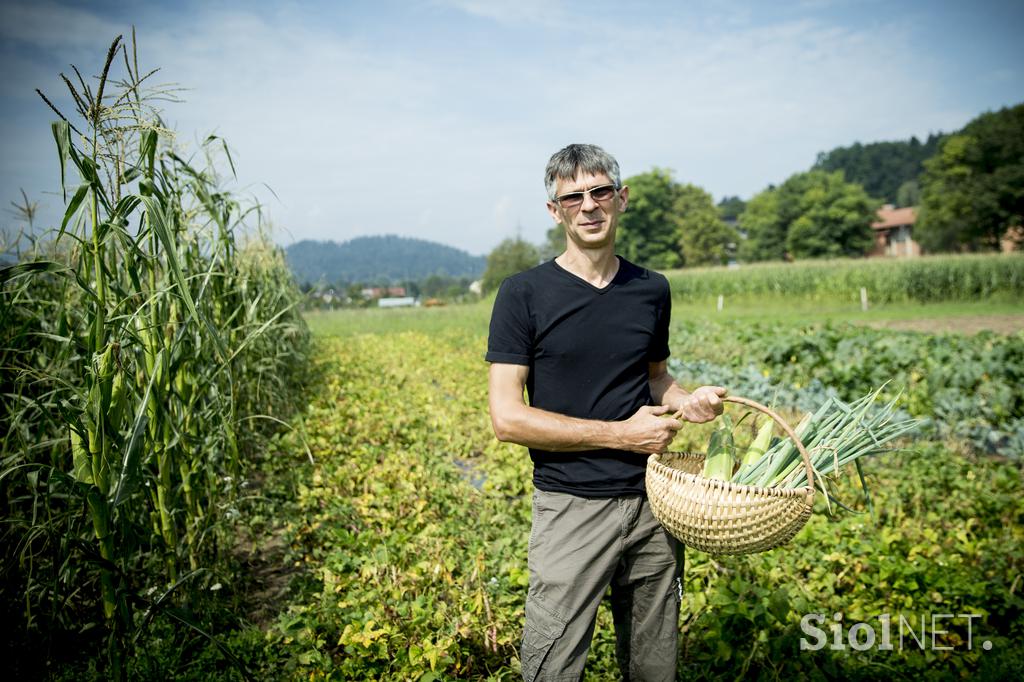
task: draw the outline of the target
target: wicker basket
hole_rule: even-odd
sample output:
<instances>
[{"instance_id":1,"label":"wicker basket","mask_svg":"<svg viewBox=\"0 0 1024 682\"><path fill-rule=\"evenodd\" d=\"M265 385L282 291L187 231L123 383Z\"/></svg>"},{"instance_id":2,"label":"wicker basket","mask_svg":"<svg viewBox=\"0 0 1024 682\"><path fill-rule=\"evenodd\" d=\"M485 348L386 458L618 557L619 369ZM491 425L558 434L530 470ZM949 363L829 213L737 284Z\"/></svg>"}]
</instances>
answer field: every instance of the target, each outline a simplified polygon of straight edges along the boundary
<instances>
[{"instance_id":1,"label":"wicker basket","mask_svg":"<svg viewBox=\"0 0 1024 682\"><path fill-rule=\"evenodd\" d=\"M730 396L722 400L747 406L766 413L783 429L796 445L804 461L808 484L801 488L784 489L742 485L724 481L704 478L701 474L705 455L700 453L669 453L649 456L646 472L646 488L652 511L668 532L690 547L714 554L744 554L765 551L786 543L800 530L810 517L814 498L814 474L808 453L790 426L769 408L745 398Z\"/></svg>"}]
</instances>

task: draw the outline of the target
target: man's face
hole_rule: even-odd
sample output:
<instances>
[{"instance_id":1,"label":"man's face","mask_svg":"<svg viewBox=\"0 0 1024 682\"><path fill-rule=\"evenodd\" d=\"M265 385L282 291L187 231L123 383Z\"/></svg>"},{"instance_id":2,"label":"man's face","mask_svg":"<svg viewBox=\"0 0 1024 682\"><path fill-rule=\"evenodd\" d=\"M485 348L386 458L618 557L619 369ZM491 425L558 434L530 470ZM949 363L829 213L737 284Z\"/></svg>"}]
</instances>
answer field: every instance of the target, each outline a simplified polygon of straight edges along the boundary
<instances>
[{"instance_id":1,"label":"man's face","mask_svg":"<svg viewBox=\"0 0 1024 682\"><path fill-rule=\"evenodd\" d=\"M628 202L628 187L623 187L606 198L595 198L589 191L583 195L582 203L576 206L571 206L571 198L547 203L547 207L554 220L565 227L568 240L573 241L579 248L590 249L602 248L614 243L618 217L625 209ZM590 174L581 172L572 180L557 180L556 197L564 197L568 194L613 185L612 180L605 174Z\"/></svg>"}]
</instances>

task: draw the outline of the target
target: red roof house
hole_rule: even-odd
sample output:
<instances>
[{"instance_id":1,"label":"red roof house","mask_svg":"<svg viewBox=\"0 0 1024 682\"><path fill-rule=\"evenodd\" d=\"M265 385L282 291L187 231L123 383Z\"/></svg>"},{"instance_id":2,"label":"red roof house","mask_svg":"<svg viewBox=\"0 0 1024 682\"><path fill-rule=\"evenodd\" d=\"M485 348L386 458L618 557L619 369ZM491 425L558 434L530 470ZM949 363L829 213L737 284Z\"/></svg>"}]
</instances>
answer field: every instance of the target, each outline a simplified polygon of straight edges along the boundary
<instances>
[{"instance_id":1,"label":"red roof house","mask_svg":"<svg viewBox=\"0 0 1024 682\"><path fill-rule=\"evenodd\" d=\"M869 256L882 256L911 257L921 255L920 245L912 239L912 229L916 219L916 207L895 208L892 204L887 204L878 210L878 220L871 225L875 236L875 246Z\"/></svg>"}]
</instances>

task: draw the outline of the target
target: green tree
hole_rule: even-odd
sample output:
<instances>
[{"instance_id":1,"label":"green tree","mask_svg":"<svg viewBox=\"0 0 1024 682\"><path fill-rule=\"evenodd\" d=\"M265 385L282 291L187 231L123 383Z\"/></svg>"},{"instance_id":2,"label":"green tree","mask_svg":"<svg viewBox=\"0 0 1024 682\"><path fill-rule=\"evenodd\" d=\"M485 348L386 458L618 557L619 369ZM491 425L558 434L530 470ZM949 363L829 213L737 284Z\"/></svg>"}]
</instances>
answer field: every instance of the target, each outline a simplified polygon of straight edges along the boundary
<instances>
[{"instance_id":1,"label":"green tree","mask_svg":"<svg viewBox=\"0 0 1024 682\"><path fill-rule=\"evenodd\" d=\"M620 217L616 239L617 251L626 258L642 266L657 269L667 269L681 267L684 261L680 246L682 236L681 225L676 205L679 187L673 180L669 170L657 168L631 177L624 182L629 188L629 200L627 211Z\"/></svg>"},{"instance_id":2,"label":"green tree","mask_svg":"<svg viewBox=\"0 0 1024 682\"><path fill-rule=\"evenodd\" d=\"M721 218L726 221L736 221L746 207L746 203L737 196L726 196L717 205Z\"/></svg>"},{"instance_id":3,"label":"green tree","mask_svg":"<svg viewBox=\"0 0 1024 682\"><path fill-rule=\"evenodd\" d=\"M745 261L781 260L785 257L786 247L785 243L787 226L783 224L779 210L779 190L772 186L751 198L738 220L739 230L747 237L741 240L739 251L740 258Z\"/></svg>"},{"instance_id":4,"label":"green tree","mask_svg":"<svg viewBox=\"0 0 1024 682\"><path fill-rule=\"evenodd\" d=\"M505 278L533 267L539 263L540 259L538 249L532 244L519 237L507 239L500 243L487 257L487 265L482 282L482 288L485 293L495 290Z\"/></svg>"},{"instance_id":5,"label":"green tree","mask_svg":"<svg viewBox=\"0 0 1024 682\"><path fill-rule=\"evenodd\" d=\"M792 175L779 187L770 187L749 202L739 221L741 229L746 233L748 238L740 253L747 260L777 260L786 259L788 252L787 238L790 226L804 213L803 196L820 182L820 177L826 174L820 171L811 171Z\"/></svg>"},{"instance_id":6,"label":"green tree","mask_svg":"<svg viewBox=\"0 0 1024 682\"><path fill-rule=\"evenodd\" d=\"M1000 239L1008 229L1024 223L1024 102L1013 107L983 114L970 122L958 133L945 140L938 154L927 162L922 184L922 201L920 214L915 229L915 237L925 249L932 251L968 250L973 251L998 249Z\"/></svg>"},{"instance_id":7,"label":"green tree","mask_svg":"<svg viewBox=\"0 0 1024 682\"><path fill-rule=\"evenodd\" d=\"M701 188L691 184L675 186L675 199L673 207L680 225L680 248L685 266L710 265L721 265L727 263L738 237L735 229L725 223L713 202L711 195Z\"/></svg>"},{"instance_id":8,"label":"green tree","mask_svg":"<svg viewBox=\"0 0 1024 682\"><path fill-rule=\"evenodd\" d=\"M540 260L545 261L550 260L556 257L565 251L566 247L566 238L564 226L561 224L556 224L547 231L545 241L540 250Z\"/></svg>"},{"instance_id":9,"label":"green tree","mask_svg":"<svg viewBox=\"0 0 1024 682\"><path fill-rule=\"evenodd\" d=\"M921 199L921 192L918 180L909 180L903 183L898 190L895 205L899 207L910 207L919 206Z\"/></svg>"},{"instance_id":10,"label":"green tree","mask_svg":"<svg viewBox=\"0 0 1024 682\"><path fill-rule=\"evenodd\" d=\"M881 142L866 144L857 143L848 147L841 147L819 154L813 169L831 172L842 169L847 180L862 185L870 196L877 197L891 203L899 204L899 188L904 184L919 177L923 170L924 161L936 154L944 135L930 135L923 143L915 137L905 141Z\"/></svg>"},{"instance_id":11,"label":"green tree","mask_svg":"<svg viewBox=\"0 0 1024 682\"><path fill-rule=\"evenodd\" d=\"M860 185L846 181L842 170L830 173L820 170L791 175L780 187L766 190L753 198L740 218L740 227L748 236L741 249L741 255L748 260L769 260L783 258L787 255L797 258L820 257L861 256L872 246L873 238L870 225L876 217L877 202L869 197Z\"/></svg>"},{"instance_id":12,"label":"green tree","mask_svg":"<svg viewBox=\"0 0 1024 682\"><path fill-rule=\"evenodd\" d=\"M831 173L813 173L813 185L804 190L801 199L801 215L792 222L787 234L787 248L794 258L822 257L861 257L873 246L874 238L870 225L876 218L878 203L869 197L864 189L858 184L846 182L841 171Z\"/></svg>"}]
</instances>

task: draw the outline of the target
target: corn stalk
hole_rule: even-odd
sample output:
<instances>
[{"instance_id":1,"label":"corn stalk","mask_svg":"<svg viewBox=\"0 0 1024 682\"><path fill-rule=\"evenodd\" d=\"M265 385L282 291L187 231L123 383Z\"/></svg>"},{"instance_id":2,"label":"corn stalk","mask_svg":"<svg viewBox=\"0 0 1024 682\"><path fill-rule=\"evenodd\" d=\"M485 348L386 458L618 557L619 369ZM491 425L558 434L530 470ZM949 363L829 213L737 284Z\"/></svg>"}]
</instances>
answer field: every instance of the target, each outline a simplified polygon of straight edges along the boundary
<instances>
[{"instance_id":1,"label":"corn stalk","mask_svg":"<svg viewBox=\"0 0 1024 682\"><path fill-rule=\"evenodd\" d=\"M215 154L228 150L220 138L208 138L198 160L182 153L148 101L174 91L148 85L153 72L140 72L133 37L130 47L115 39L97 81L62 77L77 116L69 116L39 92L60 119L52 125L62 180L76 173L81 182L65 193L66 211L52 244L21 256L20 264L2 269L3 397L0 484L6 494L5 555L17 569L4 580L23 585L28 627L78 629L88 594L95 594L107 641L108 676L116 680L130 676L128 649L158 609L193 599L205 565L216 564L230 534L223 531L225 512L237 504L239 482L264 426L286 416L300 389L309 336L296 308L300 298L278 250L260 232L250 244L239 245L248 218L260 217L222 189ZM147 603L148 588L158 589L165 596ZM137 613L138 604L150 603L145 618ZM120 58L123 76L113 75Z\"/></svg>"}]
</instances>

